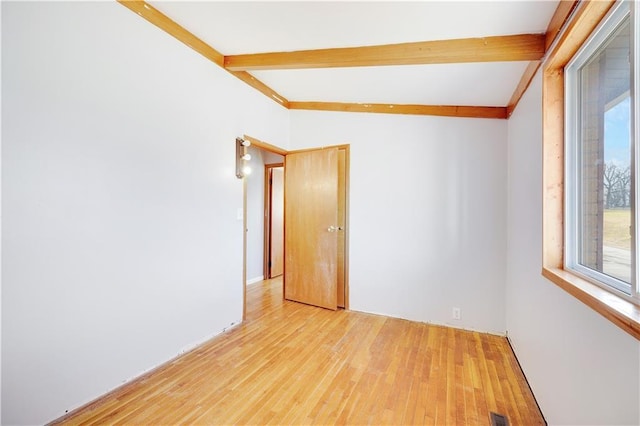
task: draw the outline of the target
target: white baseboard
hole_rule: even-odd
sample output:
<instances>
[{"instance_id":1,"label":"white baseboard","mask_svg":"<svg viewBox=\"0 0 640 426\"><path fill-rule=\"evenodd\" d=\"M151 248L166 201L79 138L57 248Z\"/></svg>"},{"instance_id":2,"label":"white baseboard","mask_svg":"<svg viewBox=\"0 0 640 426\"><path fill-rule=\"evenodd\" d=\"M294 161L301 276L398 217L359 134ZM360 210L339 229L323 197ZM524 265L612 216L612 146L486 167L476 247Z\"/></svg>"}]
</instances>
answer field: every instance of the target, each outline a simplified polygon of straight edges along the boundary
<instances>
[{"instance_id":1,"label":"white baseboard","mask_svg":"<svg viewBox=\"0 0 640 426\"><path fill-rule=\"evenodd\" d=\"M247 285L250 285L264 280L264 276L258 276L247 280Z\"/></svg>"}]
</instances>

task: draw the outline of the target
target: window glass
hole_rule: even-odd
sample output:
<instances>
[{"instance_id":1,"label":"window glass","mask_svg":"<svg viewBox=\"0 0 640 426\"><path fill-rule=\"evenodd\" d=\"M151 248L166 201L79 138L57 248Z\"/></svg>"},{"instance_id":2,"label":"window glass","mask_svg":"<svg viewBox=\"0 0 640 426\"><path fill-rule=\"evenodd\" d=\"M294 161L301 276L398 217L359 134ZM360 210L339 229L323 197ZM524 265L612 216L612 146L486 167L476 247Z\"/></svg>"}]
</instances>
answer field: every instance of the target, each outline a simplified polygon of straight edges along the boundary
<instances>
[{"instance_id":1,"label":"window glass","mask_svg":"<svg viewBox=\"0 0 640 426\"><path fill-rule=\"evenodd\" d=\"M631 125L631 29L630 20L628 16L612 31L610 35L578 70L579 110L579 131L577 167L577 241L576 260L579 265L629 284L631 283L633 257L631 245L633 205L631 193L633 175Z\"/></svg>"}]
</instances>

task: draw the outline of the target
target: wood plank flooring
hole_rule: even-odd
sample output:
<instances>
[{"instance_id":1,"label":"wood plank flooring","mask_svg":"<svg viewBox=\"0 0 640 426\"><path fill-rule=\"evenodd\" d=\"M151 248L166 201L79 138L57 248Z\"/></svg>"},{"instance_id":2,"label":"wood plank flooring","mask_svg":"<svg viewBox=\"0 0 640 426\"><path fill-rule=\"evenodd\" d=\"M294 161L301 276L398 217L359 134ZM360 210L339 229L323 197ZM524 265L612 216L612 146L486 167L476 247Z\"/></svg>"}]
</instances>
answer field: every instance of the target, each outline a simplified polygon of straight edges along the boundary
<instances>
[{"instance_id":1,"label":"wood plank flooring","mask_svg":"<svg viewBox=\"0 0 640 426\"><path fill-rule=\"evenodd\" d=\"M280 278L249 286L247 298L247 321L144 377L121 388L58 422L64 424L305 424L490 425L490 411L506 415L511 425L545 424L506 339L501 337L349 311L331 311L282 300L282 284Z\"/></svg>"}]
</instances>

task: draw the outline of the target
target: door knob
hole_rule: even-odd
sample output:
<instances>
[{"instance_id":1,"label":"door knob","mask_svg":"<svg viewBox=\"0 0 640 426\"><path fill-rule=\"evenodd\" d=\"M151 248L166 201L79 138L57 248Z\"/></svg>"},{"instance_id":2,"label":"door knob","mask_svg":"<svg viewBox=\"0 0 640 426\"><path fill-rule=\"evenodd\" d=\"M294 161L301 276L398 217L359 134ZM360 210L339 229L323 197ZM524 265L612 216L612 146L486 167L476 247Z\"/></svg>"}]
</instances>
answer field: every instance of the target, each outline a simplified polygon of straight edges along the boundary
<instances>
[{"instance_id":1,"label":"door knob","mask_svg":"<svg viewBox=\"0 0 640 426\"><path fill-rule=\"evenodd\" d=\"M330 225L327 229L328 232L337 232L335 231L343 230L343 227L331 226Z\"/></svg>"}]
</instances>

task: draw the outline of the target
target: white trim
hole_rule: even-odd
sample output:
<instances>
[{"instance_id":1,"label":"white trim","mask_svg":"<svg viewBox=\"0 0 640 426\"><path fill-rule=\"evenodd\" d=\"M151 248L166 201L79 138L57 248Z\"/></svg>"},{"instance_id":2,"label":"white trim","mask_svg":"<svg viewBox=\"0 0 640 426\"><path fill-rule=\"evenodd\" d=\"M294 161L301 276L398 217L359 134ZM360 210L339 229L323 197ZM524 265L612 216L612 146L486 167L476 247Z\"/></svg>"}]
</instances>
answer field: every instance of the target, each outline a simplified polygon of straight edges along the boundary
<instances>
[{"instance_id":1,"label":"white trim","mask_svg":"<svg viewBox=\"0 0 640 426\"><path fill-rule=\"evenodd\" d=\"M258 276L247 280L247 285L249 285L257 283L264 280L264 276Z\"/></svg>"},{"instance_id":2,"label":"white trim","mask_svg":"<svg viewBox=\"0 0 640 426\"><path fill-rule=\"evenodd\" d=\"M233 322L228 326L224 328L220 331L207 335L202 338L195 341L183 347L180 351L177 356L172 359L171 361L201 346L207 342L228 331L238 326L243 321L237 320ZM163 362L160 366L164 364Z\"/></svg>"}]
</instances>

